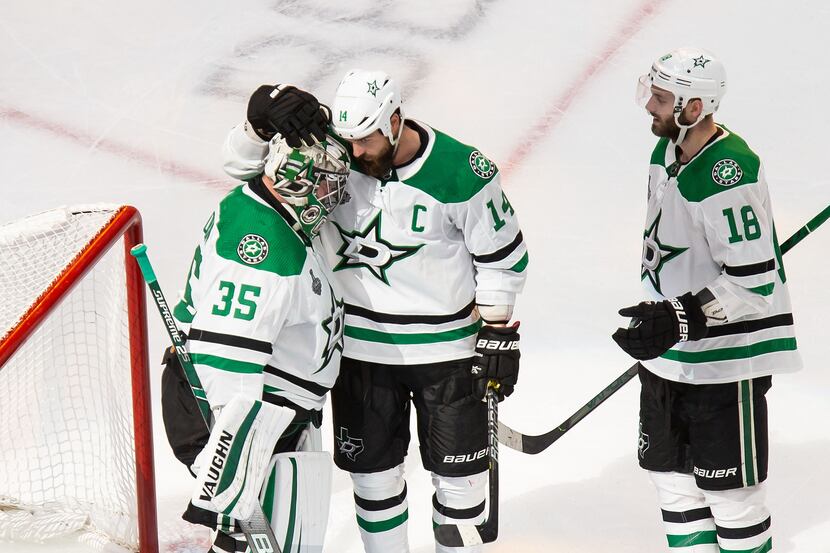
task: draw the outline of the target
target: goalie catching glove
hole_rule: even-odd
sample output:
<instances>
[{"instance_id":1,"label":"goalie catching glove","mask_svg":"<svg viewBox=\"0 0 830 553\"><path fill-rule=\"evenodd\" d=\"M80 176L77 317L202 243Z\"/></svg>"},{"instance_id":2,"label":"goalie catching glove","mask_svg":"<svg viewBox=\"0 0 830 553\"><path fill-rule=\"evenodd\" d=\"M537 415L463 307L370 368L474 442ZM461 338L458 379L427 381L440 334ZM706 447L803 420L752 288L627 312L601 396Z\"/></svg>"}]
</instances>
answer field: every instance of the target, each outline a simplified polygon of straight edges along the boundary
<instances>
[{"instance_id":1,"label":"goalie catching glove","mask_svg":"<svg viewBox=\"0 0 830 553\"><path fill-rule=\"evenodd\" d=\"M700 300L691 293L658 302L647 301L619 310L619 315L633 318L628 328L619 328L611 337L626 353L639 360L649 360L661 356L673 346L680 342L699 340L706 337L708 330L706 316L701 308Z\"/></svg>"},{"instance_id":2,"label":"goalie catching glove","mask_svg":"<svg viewBox=\"0 0 830 553\"><path fill-rule=\"evenodd\" d=\"M499 401L512 394L518 377L520 353L519 348L519 341L520 337L518 333L519 323L509 326L495 326L485 325L479 330L476 342L475 353L471 371L473 379L473 395L478 398L484 399L486 395L488 384L491 380L497 383L496 391Z\"/></svg>"},{"instance_id":3,"label":"goalie catching glove","mask_svg":"<svg viewBox=\"0 0 830 553\"><path fill-rule=\"evenodd\" d=\"M252 95L248 103L247 118L251 129L259 138L268 141L278 132L291 148L299 148L304 144L309 147L317 142L324 140L330 120L330 110L319 102L312 94L290 85L262 85Z\"/></svg>"}]
</instances>

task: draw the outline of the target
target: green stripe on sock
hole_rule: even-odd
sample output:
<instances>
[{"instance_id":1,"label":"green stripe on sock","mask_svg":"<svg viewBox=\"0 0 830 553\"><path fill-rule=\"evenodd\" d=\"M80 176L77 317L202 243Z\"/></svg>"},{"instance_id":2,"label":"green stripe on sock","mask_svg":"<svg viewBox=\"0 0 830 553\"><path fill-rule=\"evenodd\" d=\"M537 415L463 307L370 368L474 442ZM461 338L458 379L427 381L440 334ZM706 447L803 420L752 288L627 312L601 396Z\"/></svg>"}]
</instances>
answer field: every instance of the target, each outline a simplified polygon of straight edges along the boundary
<instances>
[{"instance_id":1,"label":"green stripe on sock","mask_svg":"<svg viewBox=\"0 0 830 553\"><path fill-rule=\"evenodd\" d=\"M453 341L469 337L476 334L481 326L481 320L470 325L457 329L439 332L419 333L389 333L368 329L351 326L346 326L344 333L349 338L371 342L381 343L406 345L445 342Z\"/></svg>"},{"instance_id":2,"label":"green stripe on sock","mask_svg":"<svg viewBox=\"0 0 830 553\"><path fill-rule=\"evenodd\" d=\"M369 533L378 533L388 531L401 525L408 520L408 509L399 515L386 520L374 522L367 521L356 514L358 526Z\"/></svg>"},{"instance_id":3,"label":"green stripe on sock","mask_svg":"<svg viewBox=\"0 0 830 553\"><path fill-rule=\"evenodd\" d=\"M717 361L725 361L749 358L769 353L784 351L793 351L797 349L796 338L778 338L749 345L729 348L724 348L695 352L689 351L669 350L660 357L665 359L687 363L705 363Z\"/></svg>"},{"instance_id":4,"label":"green stripe on sock","mask_svg":"<svg viewBox=\"0 0 830 553\"><path fill-rule=\"evenodd\" d=\"M686 535L667 535L668 545L673 548L688 547L707 544L717 544L717 535L715 530L711 530L709 531L701 531Z\"/></svg>"},{"instance_id":5,"label":"green stripe on sock","mask_svg":"<svg viewBox=\"0 0 830 553\"><path fill-rule=\"evenodd\" d=\"M772 538L769 538L764 544L758 547L750 549L740 550L736 550L720 548L720 553L767 553L772 550Z\"/></svg>"}]
</instances>

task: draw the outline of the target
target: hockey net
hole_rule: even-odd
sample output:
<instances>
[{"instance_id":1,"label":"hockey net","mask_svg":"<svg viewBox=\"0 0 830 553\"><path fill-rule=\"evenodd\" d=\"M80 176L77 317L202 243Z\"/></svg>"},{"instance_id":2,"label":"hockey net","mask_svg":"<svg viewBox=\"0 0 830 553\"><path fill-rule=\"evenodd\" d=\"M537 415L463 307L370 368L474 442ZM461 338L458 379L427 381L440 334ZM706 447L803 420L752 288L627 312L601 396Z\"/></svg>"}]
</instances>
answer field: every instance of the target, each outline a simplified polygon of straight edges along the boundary
<instances>
[{"instance_id":1,"label":"hockey net","mask_svg":"<svg viewBox=\"0 0 830 553\"><path fill-rule=\"evenodd\" d=\"M57 209L0 226L0 540L39 541L73 533L94 549L105 551L157 551L153 458L146 351L146 324L143 281L127 249L141 240L140 214L130 206L92 205Z\"/></svg>"}]
</instances>

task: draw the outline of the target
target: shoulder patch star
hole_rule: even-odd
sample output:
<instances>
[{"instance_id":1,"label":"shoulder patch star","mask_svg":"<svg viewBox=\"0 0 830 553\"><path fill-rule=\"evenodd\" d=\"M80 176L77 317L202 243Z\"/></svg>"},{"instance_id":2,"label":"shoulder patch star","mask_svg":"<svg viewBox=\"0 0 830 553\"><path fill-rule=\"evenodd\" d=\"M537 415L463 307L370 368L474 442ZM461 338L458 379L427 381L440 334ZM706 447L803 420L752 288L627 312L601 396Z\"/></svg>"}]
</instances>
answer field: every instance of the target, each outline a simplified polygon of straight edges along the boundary
<instances>
[{"instance_id":1,"label":"shoulder patch star","mask_svg":"<svg viewBox=\"0 0 830 553\"><path fill-rule=\"evenodd\" d=\"M337 223L333 223L343 242L337 253L340 258L333 271L356 268L364 268L370 271L372 275L388 285L387 271L395 263L415 254L425 244L420 244L416 246L405 246L393 245L381 237L382 213L378 212L376 216L363 231L350 232L342 229Z\"/></svg>"},{"instance_id":2,"label":"shoulder patch star","mask_svg":"<svg viewBox=\"0 0 830 553\"><path fill-rule=\"evenodd\" d=\"M685 252L688 248L684 248L676 247L661 243L658 236L660 219L663 211L660 211L651 225L644 233L644 240L642 257L641 280L648 278L657 292L662 293L660 282L660 272L666 263Z\"/></svg>"}]
</instances>

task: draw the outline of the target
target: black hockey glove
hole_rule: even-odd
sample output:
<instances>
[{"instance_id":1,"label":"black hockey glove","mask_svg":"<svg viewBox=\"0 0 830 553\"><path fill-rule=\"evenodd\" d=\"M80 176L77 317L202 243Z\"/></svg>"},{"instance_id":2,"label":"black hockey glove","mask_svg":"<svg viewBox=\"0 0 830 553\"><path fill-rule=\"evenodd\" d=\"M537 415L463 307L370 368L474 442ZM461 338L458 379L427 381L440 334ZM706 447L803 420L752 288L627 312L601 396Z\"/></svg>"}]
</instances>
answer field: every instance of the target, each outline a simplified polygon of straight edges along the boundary
<instances>
[{"instance_id":1,"label":"black hockey glove","mask_svg":"<svg viewBox=\"0 0 830 553\"><path fill-rule=\"evenodd\" d=\"M329 108L320 104L312 94L292 86L282 86L262 85L252 95L248 103L247 118L255 133L264 140L269 141L277 131L292 148L299 148L304 143L309 146L325 138L330 118Z\"/></svg>"},{"instance_id":2,"label":"black hockey glove","mask_svg":"<svg viewBox=\"0 0 830 553\"><path fill-rule=\"evenodd\" d=\"M479 330L476 343L475 352L471 370L473 378L473 395L484 400L489 380L494 380L498 383L497 393L499 401L512 394L518 377L520 353L519 346L518 322L512 326L506 327L485 325Z\"/></svg>"},{"instance_id":3,"label":"black hockey glove","mask_svg":"<svg viewBox=\"0 0 830 553\"><path fill-rule=\"evenodd\" d=\"M633 318L628 328L619 328L612 336L616 343L631 356L639 360L649 360L660 356L677 343L701 339L707 336L706 317L702 311L699 299L689 292L679 297L657 302L648 301L619 310L620 315Z\"/></svg>"}]
</instances>

